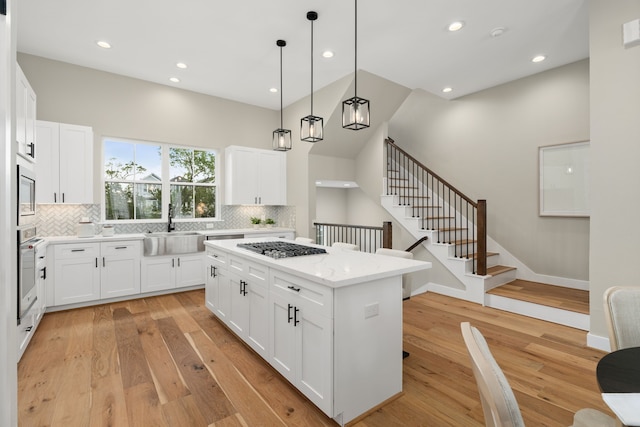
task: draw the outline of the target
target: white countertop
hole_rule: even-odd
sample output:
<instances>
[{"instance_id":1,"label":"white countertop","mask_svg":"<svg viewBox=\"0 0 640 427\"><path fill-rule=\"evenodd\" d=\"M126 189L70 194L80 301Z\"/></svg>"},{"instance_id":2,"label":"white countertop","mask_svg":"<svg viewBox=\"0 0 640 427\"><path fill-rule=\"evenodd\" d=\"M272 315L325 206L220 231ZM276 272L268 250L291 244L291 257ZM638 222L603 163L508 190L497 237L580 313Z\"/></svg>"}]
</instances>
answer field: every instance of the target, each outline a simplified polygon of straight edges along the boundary
<instances>
[{"instance_id":1,"label":"white countertop","mask_svg":"<svg viewBox=\"0 0 640 427\"><path fill-rule=\"evenodd\" d=\"M54 244L74 243L83 242L97 242L119 240L142 240L147 233L131 233L129 234L114 234L113 236L105 237L100 234L90 237L64 236L54 236L42 237L47 243ZM295 232L295 229L274 227L271 228L262 227L258 228L236 229L201 230L192 231L204 236L227 235L241 234L245 235L250 234L273 233L288 232ZM182 231L175 231L176 235Z\"/></svg>"},{"instance_id":2,"label":"white countertop","mask_svg":"<svg viewBox=\"0 0 640 427\"><path fill-rule=\"evenodd\" d=\"M91 237L63 236L56 236L42 237L47 243L52 244L76 243L89 242L117 241L120 240L143 240L145 235L141 233L134 234L116 234L112 236L108 237L103 236L99 234Z\"/></svg>"},{"instance_id":3,"label":"white countertop","mask_svg":"<svg viewBox=\"0 0 640 427\"><path fill-rule=\"evenodd\" d=\"M326 286L336 288L423 270L431 268L432 264L428 262L367 253L317 245L303 245L307 246L320 247L326 250L327 254L309 255L276 259L237 247L237 243L273 241L273 238L260 238L238 239L206 241L204 245L220 249L232 254L241 256L252 260ZM293 243L300 244L299 242L289 241Z\"/></svg>"}]
</instances>

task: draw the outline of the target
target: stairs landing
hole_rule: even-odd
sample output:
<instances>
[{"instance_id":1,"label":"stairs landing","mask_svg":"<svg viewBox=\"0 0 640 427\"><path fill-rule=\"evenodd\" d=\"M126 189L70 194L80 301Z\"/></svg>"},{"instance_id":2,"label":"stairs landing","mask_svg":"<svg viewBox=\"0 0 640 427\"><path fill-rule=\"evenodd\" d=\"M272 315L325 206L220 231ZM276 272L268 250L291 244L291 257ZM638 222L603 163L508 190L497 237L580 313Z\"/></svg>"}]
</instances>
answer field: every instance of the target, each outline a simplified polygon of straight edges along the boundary
<instances>
[{"instance_id":1,"label":"stairs landing","mask_svg":"<svg viewBox=\"0 0 640 427\"><path fill-rule=\"evenodd\" d=\"M517 279L513 281L488 291L485 296L485 305L491 307L565 325L584 330L589 330L589 291L574 289Z\"/></svg>"}]
</instances>

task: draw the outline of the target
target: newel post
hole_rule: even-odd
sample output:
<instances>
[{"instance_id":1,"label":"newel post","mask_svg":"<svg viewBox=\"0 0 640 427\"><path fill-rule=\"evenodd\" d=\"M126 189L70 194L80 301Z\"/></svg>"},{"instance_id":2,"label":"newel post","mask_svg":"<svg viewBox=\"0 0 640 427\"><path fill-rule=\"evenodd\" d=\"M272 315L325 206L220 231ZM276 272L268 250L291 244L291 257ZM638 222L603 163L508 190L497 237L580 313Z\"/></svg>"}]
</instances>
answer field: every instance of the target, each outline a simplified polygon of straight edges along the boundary
<instances>
[{"instance_id":1,"label":"newel post","mask_svg":"<svg viewBox=\"0 0 640 427\"><path fill-rule=\"evenodd\" d=\"M382 247L385 248L392 248L392 224L390 221L387 221L383 222L383 238Z\"/></svg>"},{"instance_id":2,"label":"newel post","mask_svg":"<svg viewBox=\"0 0 640 427\"><path fill-rule=\"evenodd\" d=\"M486 200L478 200L477 205L477 274L483 276L487 274L487 230L486 226L487 212Z\"/></svg>"}]
</instances>

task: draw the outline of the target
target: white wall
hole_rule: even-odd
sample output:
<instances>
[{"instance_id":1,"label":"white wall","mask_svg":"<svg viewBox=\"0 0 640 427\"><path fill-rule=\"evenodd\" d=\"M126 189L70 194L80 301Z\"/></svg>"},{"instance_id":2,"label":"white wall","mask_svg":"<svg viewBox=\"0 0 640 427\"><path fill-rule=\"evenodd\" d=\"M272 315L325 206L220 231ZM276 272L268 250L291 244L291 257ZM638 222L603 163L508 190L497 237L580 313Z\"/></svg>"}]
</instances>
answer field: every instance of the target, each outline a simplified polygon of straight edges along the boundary
<instances>
[{"instance_id":1,"label":"white wall","mask_svg":"<svg viewBox=\"0 0 640 427\"><path fill-rule=\"evenodd\" d=\"M17 250L15 228L16 220L16 198L15 147L15 116L12 112L15 101L15 68L16 44L16 2L7 0L7 16L0 15L0 177L0 201L0 273L0 343L0 405L0 426L17 426L17 367L16 320L17 316L16 263Z\"/></svg>"},{"instance_id":2,"label":"white wall","mask_svg":"<svg viewBox=\"0 0 640 427\"><path fill-rule=\"evenodd\" d=\"M640 18L640 0L621 0L614 2L590 1L591 111L591 184L592 194L590 275L591 283L590 304L591 322L590 335L604 337L608 335L603 312L602 295L607 288L615 285L640 286L640 281L637 268L640 255L638 219L640 215L640 199L638 195L640 180L640 168L638 164L640 157L640 46L625 49L622 45L622 24Z\"/></svg>"},{"instance_id":3,"label":"white wall","mask_svg":"<svg viewBox=\"0 0 640 427\"><path fill-rule=\"evenodd\" d=\"M317 222L337 224L348 224L348 197L350 192L357 191L353 189L329 188L325 187L316 187L315 195L316 203L316 212L315 219Z\"/></svg>"},{"instance_id":4,"label":"white wall","mask_svg":"<svg viewBox=\"0 0 640 427\"><path fill-rule=\"evenodd\" d=\"M389 135L397 144L471 198L488 200L488 234L528 266L536 273L582 280L589 279L589 218L539 217L538 212L538 147L543 146L589 139L589 62L585 60L451 101L444 100L421 90L414 90L389 123Z\"/></svg>"}]
</instances>

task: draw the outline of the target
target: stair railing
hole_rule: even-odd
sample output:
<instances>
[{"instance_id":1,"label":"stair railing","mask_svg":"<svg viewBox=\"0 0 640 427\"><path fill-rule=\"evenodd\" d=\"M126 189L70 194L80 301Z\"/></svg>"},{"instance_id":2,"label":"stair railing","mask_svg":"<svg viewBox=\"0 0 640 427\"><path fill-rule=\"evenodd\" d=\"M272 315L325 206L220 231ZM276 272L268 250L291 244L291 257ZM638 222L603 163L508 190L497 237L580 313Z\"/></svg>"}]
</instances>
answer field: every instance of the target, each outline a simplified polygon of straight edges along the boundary
<instances>
[{"instance_id":1,"label":"stair railing","mask_svg":"<svg viewBox=\"0 0 640 427\"><path fill-rule=\"evenodd\" d=\"M392 227L391 222L383 222L383 226L375 226L355 225L324 223L314 222L316 233L315 243L321 245L330 246L336 242L341 242L354 244L358 246L360 251L365 252L375 253L378 248L391 248L392 236Z\"/></svg>"},{"instance_id":2,"label":"stair railing","mask_svg":"<svg viewBox=\"0 0 640 427\"><path fill-rule=\"evenodd\" d=\"M386 138L385 143L387 159L386 178L386 194L397 196L399 204L411 209L411 216L419 219L420 229L437 231L437 243L445 243L454 244L454 257L472 259L474 274L486 275L487 267L486 200L474 201L439 176L396 145L392 138Z\"/></svg>"}]
</instances>

